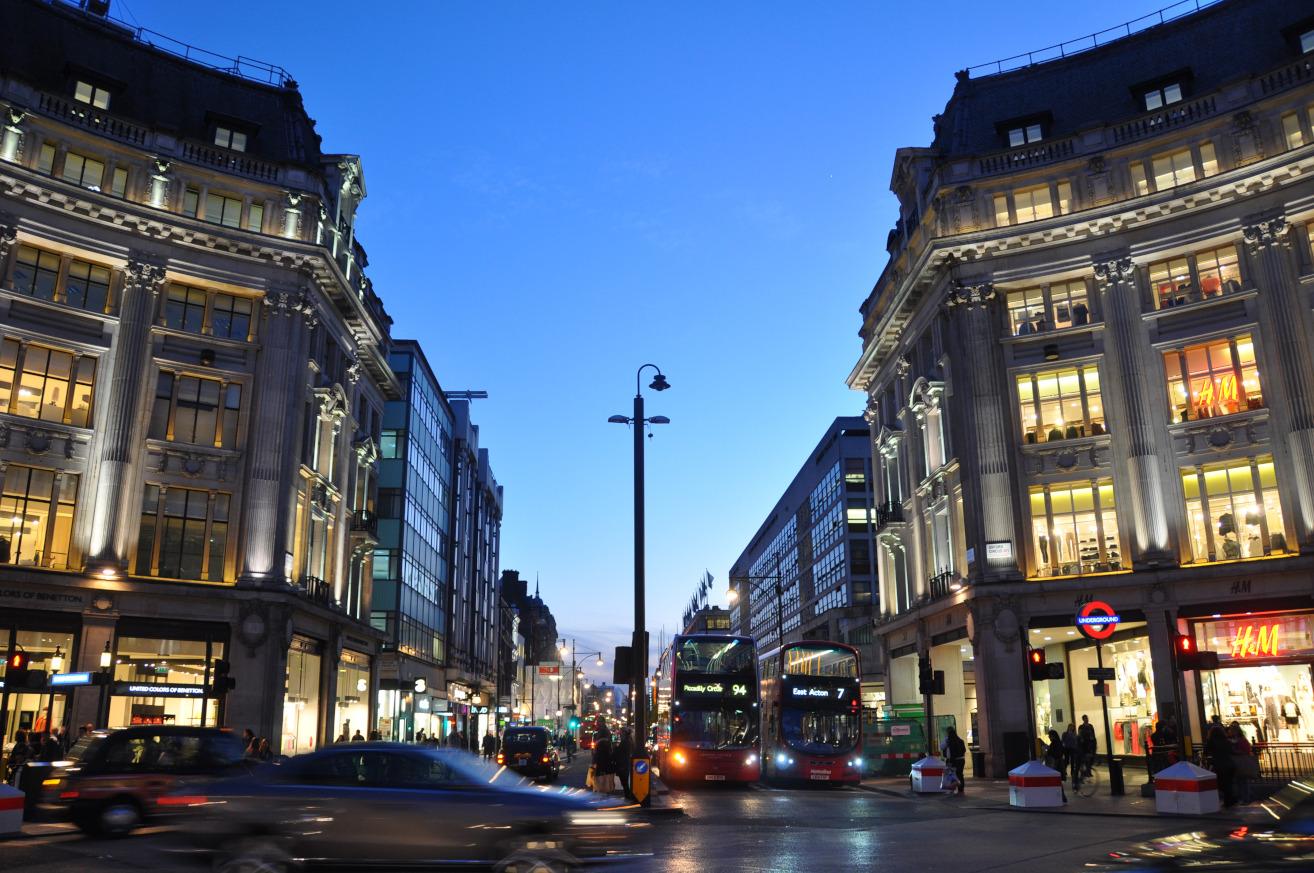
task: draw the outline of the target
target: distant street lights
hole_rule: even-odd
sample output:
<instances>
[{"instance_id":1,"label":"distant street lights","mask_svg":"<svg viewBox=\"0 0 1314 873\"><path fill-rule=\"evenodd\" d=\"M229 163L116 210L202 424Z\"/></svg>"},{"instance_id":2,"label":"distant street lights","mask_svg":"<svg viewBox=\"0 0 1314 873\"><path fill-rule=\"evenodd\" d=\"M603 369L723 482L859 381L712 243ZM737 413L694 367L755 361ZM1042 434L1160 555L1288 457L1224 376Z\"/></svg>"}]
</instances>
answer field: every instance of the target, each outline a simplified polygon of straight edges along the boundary
<instances>
[{"instance_id":1,"label":"distant street lights","mask_svg":"<svg viewBox=\"0 0 1314 873\"><path fill-rule=\"evenodd\" d=\"M670 420L664 416L645 417L641 381L642 373L647 369L655 370L655 375L649 386L652 390L660 392L670 387L663 373L655 364L644 364L636 371L636 392L633 402L633 416L613 415L607 420L611 423L632 425L634 464L634 636L632 644L631 689L644 689L647 672L647 658L645 602L644 472L644 437L647 425L668 424ZM640 754L646 743L646 715L644 703L646 695L640 694L635 698L634 717L635 732L634 747Z\"/></svg>"}]
</instances>

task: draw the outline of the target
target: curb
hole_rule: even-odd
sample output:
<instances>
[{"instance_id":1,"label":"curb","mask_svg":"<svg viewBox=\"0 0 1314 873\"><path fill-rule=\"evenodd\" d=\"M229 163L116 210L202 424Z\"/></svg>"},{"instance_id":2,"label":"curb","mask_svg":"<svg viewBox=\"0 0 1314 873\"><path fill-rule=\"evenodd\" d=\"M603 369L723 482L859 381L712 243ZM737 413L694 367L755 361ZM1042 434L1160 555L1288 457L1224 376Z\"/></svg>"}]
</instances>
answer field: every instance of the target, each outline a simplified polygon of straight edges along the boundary
<instances>
[{"instance_id":1,"label":"curb","mask_svg":"<svg viewBox=\"0 0 1314 873\"><path fill-rule=\"evenodd\" d=\"M1009 812L1051 814L1113 818L1137 818L1161 821L1193 820L1233 824L1244 824L1240 818L1199 815L1166 814L1133 812L1079 811L1059 807L1041 808L1031 808L1007 806L974 806L969 808L984 811L1005 811Z\"/></svg>"}]
</instances>

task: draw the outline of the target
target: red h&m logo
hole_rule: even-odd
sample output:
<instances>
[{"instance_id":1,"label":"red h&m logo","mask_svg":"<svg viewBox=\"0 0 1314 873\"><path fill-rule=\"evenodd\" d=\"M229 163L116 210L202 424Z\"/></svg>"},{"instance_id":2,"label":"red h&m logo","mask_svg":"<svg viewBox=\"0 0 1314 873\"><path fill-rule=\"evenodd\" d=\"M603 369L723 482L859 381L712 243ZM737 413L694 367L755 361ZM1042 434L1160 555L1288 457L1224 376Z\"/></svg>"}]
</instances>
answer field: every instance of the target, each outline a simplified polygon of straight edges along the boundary
<instances>
[{"instance_id":1,"label":"red h&m logo","mask_svg":"<svg viewBox=\"0 0 1314 873\"><path fill-rule=\"evenodd\" d=\"M1264 655L1276 657L1279 653L1279 639L1280 625L1246 625L1238 629L1234 637L1231 650L1231 658L1240 659Z\"/></svg>"}]
</instances>

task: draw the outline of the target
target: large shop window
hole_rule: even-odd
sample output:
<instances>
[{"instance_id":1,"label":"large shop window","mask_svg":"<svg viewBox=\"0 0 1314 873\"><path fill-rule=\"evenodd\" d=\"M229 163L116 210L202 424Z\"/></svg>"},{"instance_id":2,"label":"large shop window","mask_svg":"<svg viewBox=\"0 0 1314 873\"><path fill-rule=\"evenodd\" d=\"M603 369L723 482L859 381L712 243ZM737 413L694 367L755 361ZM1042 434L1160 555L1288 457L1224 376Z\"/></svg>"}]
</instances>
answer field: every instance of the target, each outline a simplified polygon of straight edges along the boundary
<instances>
[{"instance_id":1,"label":"large shop window","mask_svg":"<svg viewBox=\"0 0 1314 873\"><path fill-rule=\"evenodd\" d=\"M1018 405L1022 432L1027 443L1047 442L1103 434L1105 429L1098 368L1093 365L1017 376Z\"/></svg>"},{"instance_id":2,"label":"large shop window","mask_svg":"<svg viewBox=\"0 0 1314 873\"><path fill-rule=\"evenodd\" d=\"M1251 742L1309 743L1314 740L1314 698L1309 661L1314 655L1314 614L1303 612L1234 616L1192 623L1199 650L1217 652L1220 669L1200 674L1206 718L1218 715L1227 725L1236 720Z\"/></svg>"},{"instance_id":3,"label":"large shop window","mask_svg":"<svg viewBox=\"0 0 1314 873\"><path fill-rule=\"evenodd\" d=\"M1110 480L1093 480L1089 482L1033 487L1029 493L1036 565L1034 576L1063 576L1122 570L1123 566L1119 540L1113 488Z\"/></svg>"},{"instance_id":4,"label":"large shop window","mask_svg":"<svg viewBox=\"0 0 1314 873\"><path fill-rule=\"evenodd\" d=\"M217 700L206 697L214 661L224 656L224 642L212 639L177 639L148 636L119 636L115 642L113 675L115 691L109 710L109 727L116 728L138 725L162 725L202 726L216 724Z\"/></svg>"},{"instance_id":5,"label":"large shop window","mask_svg":"<svg viewBox=\"0 0 1314 873\"><path fill-rule=\"evenodd\" d=\"M1193 562L1209 562L1261 557L1270 554L1284 554L1287 550L1278 490L1272 456L1263 456L1228 463L1185 468L1181 472L1185 495Z\"/></svg>"},{"instance_id":6,"label":"large shop window","mask_svg":"<svg viewBox=\"0 0 1314 873\"><path fill-rule=\"evenodd\" d=\"M1236 247L1230 244L1221 247L1154 263L1149 266L1149 276L1156 308L1160 309L1183 305L1243 290Z\"/></svg>"},{"instance_id":7,"label":"large shop window","mask_svg":"<svg viewBox=\"0 0 1314 873\"><path fill-rule=\"evenodd\" d=\"M1084 281L1076 280L1067 282L1058 282L1040 287L1009 292L1007 298L1010 327L1013 335L1028 335L1046 331L1086 325L1092 321L1087 287Z\"/></svg>"},{"instance_id":8,"label":"large shop window","mask_svg":"<svg viewBox=\"0 0 1314 873\"><path fill-rule=\"evenodd\" d=\"M337 674L334 726L336 742L346 742L354 739L358 732L362 738L368 736L370 656L344 648L340 659Z\"/></svg>"},{"instance_id":9,"label":"large shop window","mask_svg":"<svg viewBox=\"0 0 1314 873\"><path fill-rule=\"evenodd\" d=\"M0 342L0 411L24 417L85 428L90 424L96 365L96 358L7 338Z\"/></svg>"},{"instance_id":10,"label":"large shop window","mask_svg":"<svg viewBox=\"0 0 1314 873\"><path fill-rule=\"evenodd\" d=\"M209 446L236 448L242 386L217 380L161 371L158 376L149 432L150 438Z\"/></svg>"},{"instance_id":11,"label":"large shop window","mask_svg":"<svg viewBox=\"0 0 1314 873\"><path fill-rule=\"evenodd\" d=\"M299 635L294 635L288 655L280 753L289 756L313 751L318 747L320 696L322 657L322 643Z\"/></svg>"},{"instance_id":12,"label":"large shop window","mask_svg":"<svg viewBox=\"0 0 1314 873\"><path fill-rule=\"evenodd\" d=\"M145 487L135 568L136 574L190 580L223 581L225 577L225 561L228 533L229 494L149 484Z\"/></svg>"},{"instance_id":13,"label":"large shop window","mask_svg":"<svg viewBox=\"0 0 1314 873\"><path fill-rule=\"evenodd\" d=\"M0 493L0 563L67 569L78 485L78 475L11 464L4 470L3 489Z\"/></svg>"},{"instance_id":14,"label":"large shop window","mask_svg":"<svg viewBox=\"0 0 1314 873\"><path fill-rule=\"evenodd\" d=\"M1171 411L1174 420L1185 421L1227 415L1263 408L1264 404L1252 337L1248 333L1236 337L1165 352L1164 357Z\"/></svg>"},{"instance_id":15,"label":"large shop window","mask_svg":"<svg viewBox=\"0 0 1314 873\"><path fill-rule=\"evenodd\" d=\"M74 647L75 633L46 627L39 629L15 627L13 618L5 616L5 625L0 625L0 678L5 674L10 655L20 649L29 656L31 669L51 673L56 652L63 660L63 670L68 670L68 665L76 663ZM42 732L53 726L65 726L68 696L63 690L52 695L43 691L20 692L12 689L8 694L0 751L9 752L18 730Z\"/></svg>"}]
</instances>

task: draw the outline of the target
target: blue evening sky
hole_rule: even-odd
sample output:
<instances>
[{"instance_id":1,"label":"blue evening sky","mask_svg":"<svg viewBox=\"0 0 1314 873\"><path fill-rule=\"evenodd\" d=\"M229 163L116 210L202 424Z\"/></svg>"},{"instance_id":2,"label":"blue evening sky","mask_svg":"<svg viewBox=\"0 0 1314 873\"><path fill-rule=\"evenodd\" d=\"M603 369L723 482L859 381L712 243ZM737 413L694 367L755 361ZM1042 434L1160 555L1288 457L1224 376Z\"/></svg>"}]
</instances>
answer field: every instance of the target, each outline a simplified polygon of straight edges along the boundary
<instances>
[{"instance_id":1,"label":"blue evening sky","mask_svg":"<svg viewBox=\"0 0 1314 873\"><path fill-rule=\"evenodd\" d=\"M361 154L369 193L358 223L375 285L395 321L394 336L418 338L446 389L485 388L491 396L474 407L482 438L506 492L501 565L538 578L562 631L589 649L623 642L632 620L631 441L626 429L605 419L630 410L636 367L650 360L664 368L674 388L648 399L648 412L672 418L648 444L648 612L650 633L672 632L705 567L713 573L721 603L728 570L835 415L860 413L863 400L843 383L860 351L858 307L882 269L895 207L887 186L896 147L930 144L931 121L952 93L954 70L1080 36L1150 12L1156 0L1006 5L983 3L785 2L324 2L113 0L115 16L220 53L282 64L297 79L327 151Z\"/></svg>"}]
</instances>

